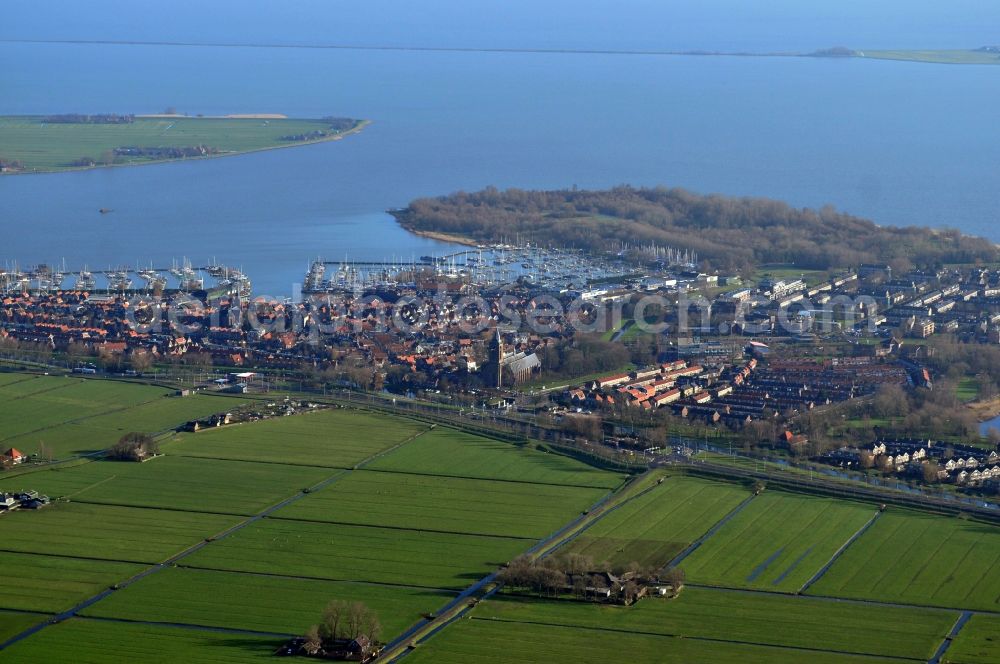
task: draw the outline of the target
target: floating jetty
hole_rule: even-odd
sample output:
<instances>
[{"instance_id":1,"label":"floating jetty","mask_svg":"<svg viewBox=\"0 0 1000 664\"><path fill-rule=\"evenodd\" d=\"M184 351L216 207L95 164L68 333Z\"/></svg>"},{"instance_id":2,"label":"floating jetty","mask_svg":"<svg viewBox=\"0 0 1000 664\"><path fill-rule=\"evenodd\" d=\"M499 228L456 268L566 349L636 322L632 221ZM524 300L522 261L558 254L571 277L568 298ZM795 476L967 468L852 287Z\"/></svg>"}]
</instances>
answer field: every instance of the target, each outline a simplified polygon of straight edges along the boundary
<instances>
[{"instance_id":1,"label":"floating jetty","mask_svg":"<svg viewBox=\"0 0 1000 664\"><path fill-rule=\"evenodd\" d=\"M69 270L64 265L57 270L46 264L41 264L29 269L22 269L15 263L0 267L0 293L24 292L37 293L53 292L68 288L87 291L130 292L147 292L173 290L192 292L204 290L220 289L241 297L249 297L253 291L250 278L238 269L215 263L202 267L196 267L184 258L180 263L174 260L170 268L118 266L103 270L91 270L86 266L79 270Z\"/></svg>"}]
</instances>

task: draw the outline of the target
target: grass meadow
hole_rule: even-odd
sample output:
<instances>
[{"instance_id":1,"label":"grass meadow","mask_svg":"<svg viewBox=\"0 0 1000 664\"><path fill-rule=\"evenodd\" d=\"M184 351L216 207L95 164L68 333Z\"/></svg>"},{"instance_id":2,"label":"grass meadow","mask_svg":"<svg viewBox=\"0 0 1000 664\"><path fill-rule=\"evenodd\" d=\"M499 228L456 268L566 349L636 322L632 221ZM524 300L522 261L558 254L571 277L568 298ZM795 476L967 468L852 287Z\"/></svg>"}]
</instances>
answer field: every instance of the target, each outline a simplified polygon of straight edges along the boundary
<instances>
[{"instance_id":1,"label":"grass meadow","mask_svg":"<svg viewBox=\"0 0 1000 664\"><path fill-rule=\"evenodd\" d=\"M145 567L137 564L21 553L0 552L0 568L7 570L16 570L16 574L8 574L0 586L0 608L5 609L57 613L68 609L91 596L141 571Z\"/></svg>"},{"instance_id":2,"label":"grass meadow","mask_svg":"<svg viewBox=\"0 0 1000 664\"><path fill-rule=\"evenodd\" d=\"M882 607L765 593L751 593L688 587L674 600L655 599L643 600L632 607L606 606L573 602L526 599L506 596L483 603L475 614L477 618L590 629L619 633L651 634L689 639L710 639L750 644L799 648L862 655L896 656L925 661L930 658L959 616L957 611ZM880 624L879 630L871 630L872 624Z\"/></svg>"},{"instance_id":3,"label":"grass meadow","mask_svg":"<svg viewBox=\"0 0 1000 664\"><path fill-rule=\"evenodd\" d=\"M478 479L488 479L612 489L622 484L624 476L594 468L564 456L539 451L529 446L516 447L510 444L446 428L437 428L402 448L374 461L367 468L374 470Z\"/></svg>"},{"instance_id":4,"label":"grass meadow","mask_svg":"<svg viewBox=\"0 0 1000 664\"><path fill-rule=\"evenodd\" d=\"M7 159L21 161L27 171L50 171L70 168L72 163L82 157L100 160L103 153L118 147L189 147L205 145L229 154L279 147L290 147L304 143L280 140L282 136L302 134L328 129L329 123L316 119L201 118L191 117L137 118L131 124L72 124L46 123L38 116L0 116L0 143L3 147L2 156ZM124 158L124 163L149 163L163 160L144 157Z\"/></svg>"},{"instance_id":5,"label":"grass meadow","mask_svg":"<svg viewBox=\"0 0 1000 664\"><path fill-rule=\"evenodd\" d=\"M275 462L293 465L324 466L334 468L350 468L372 455L398 444L427 429L427 425L403 418L390 418L350 409L334 409L288 417L277 418L248 424L242 424L179 435L163 449L169 455L253 461Z\"/></svg>"},{"instance_id":6,"label":"grass meadow","mask_svg":"<svg viewBox=\"0 0 1000 664\"><path fill-rule=\"evenodd\" d=\"M252 515L331 475L330 469L293 467L286 465L163 456L140 463L105 460L95 461L68 469L40 471L25 477L15 477L0 486L30 487L52 496L68 496L76 503L94 503L242 515Z\"/></svg>"},{"instance_id":7,"label":"grass meadow","mask_svg":"<svg viewBox=\"0 0 1000 664\"><path fill-rule=\"evenodd\" d=\"M197 662L201 664L238 664L274 661L273 651L282 643L282 638L217 632L179 628L74 618L46 628L31 637L12 645L3 652L3 661L7 664L37 664L41 662L73 662L77 664L105 664L110 661L161 664L180 662Z\"/></svg>"},{"instance_id":8,"label":"grass meadow","mask_svg":"<svg viewBox=\"0 0 1000 664\"><path fill-rule=\"evenodd\" d=\"M995 664L1000 658L1000 616L989 616L980 614L972 616L962 629L945 655L943 661L950 664Z\"/></svg>"},{"instance_id":9,"label":"grass meadow","mask_svg":"<svg viewBox=\"0 0 1000 664\"><path fill-rule=\"evenodd\" d=\"M0 541L4 550L106 560L147 563L160 562L238 522L239 517L176 511L75 503L59 503L37 511L17 511L0 517Z\"/></svg>"},{"instance_id":10,"label":"grass meadow","mask_svg":"<svg viewBox=\"0 0 1000 664\"><path fill-rule=\"evenodd\" d=\"M738 485L673 475L647 493L626 503L601 519L568 545L563 551L591 556L596 562L608 561L613 567L621 567L637 561L642 566L664 566L750 495L749 491Z\"/></svg>"},{"instance_id":11,"label":"grass meadow","mask_svg":"<svg viewBox=\"0 0 1000 664\"><path fill-rule=\"evenodd\" d=\"M568 486L558 486L359 470L275 513L273 517L474 534L508 536L537 539L550 535L608 493L605 489Z\"/></svg>"},{"instance_id":12,"label":"grass meadow","mask_svg":"<svg viewBox=\"0 0 1000 664\"><path fill-rule=\"evenodd\" d=\"M409 664L508 664L512 662L575 662L587 664L603 664L626 661L632 664L690 664L694 662L710 662L714 664L745 664L749 662L766 662L770 664L800 664L806 660L811 664L868 664L898 660L773 647L680 638L650 634L596 630L587 628L498 621L475 617L458 621L417 648L405 661Z\"/></svg>"},{"instance_id":13,"label":"grass meadow","mask_svg":"<svg viewBox=\"0 0 1000 664\"><path fill-rule=\"evenodd\" d=\"M889 510L860 538L854 542L809 592L817 594L934 606L940 606L1000 612L1000 529L986 524L902 510Z\"/></svg>"},{"instance_id":14,"label":"grass meadow","mask_svg":"<svg viewBox=\"0 0 1000 664\"><path fill-rule=\"evenodd\" d=\"M683 562L688 580L698 584L754 588L785 592L796 592L877 512L873 506L826 498L772 491L766 491L755 499L710 537Z\"/></svg>"},{"instance_id":15,"label":"grass meadow","mask_svg":"<svg viewBox=\"0 0 1000 664\"><path fill-rule=\"evenodd\" d=\"M125 433L132 431L156 433L177 427L187 421L231 409L234 401L216 396L198 394L184 398L172 397L173 391L153 386L122 382L50 376L17 377L23 379L16 382L0 383L0 437L0 447L15 447L27 454L41 453L43 444L48 452L57 459L76 454L84 454L109 448Z\"/></svg>"},{"instance_id":16,"label":"grass meadow","mask_svg":"<svg viewBox=\"0 0 1000 664\"><path fill-rule=\"evenodd\" d=\"M334 580L363 581L451 589L464 588L530 547L532 540L464 535L421 531L269 519L265 519L211 545L185 559L184 565L201 568L266 573Z\"/></svg>"},{"instance_id":17,"label":"grass meadow","mask_svg":"<svg viewBox=\"0 0 1000 664\"><path fill-rule=\"evenodd\" d=\"M47 615L4 610L0 608L0 644L20 633L49 618Z\"/></svg>"},{"instance_id":18,"label":"grass meadow","mask_svg":"<svg viewBox=\"0 0 1000 664\"><path fill-rule=\"evenodd\" d=\"M316 580L182 568L171 568L149 576L88 608L83 615L161 622L181 623L215 627L294 634L303 634L311 624L318 622L324 607L332 600L361 601L378 613L385 635L391 637L421 620L423 614L436 611L453 599L454 593L431 589Z\"/></svg>"}]
</instances>

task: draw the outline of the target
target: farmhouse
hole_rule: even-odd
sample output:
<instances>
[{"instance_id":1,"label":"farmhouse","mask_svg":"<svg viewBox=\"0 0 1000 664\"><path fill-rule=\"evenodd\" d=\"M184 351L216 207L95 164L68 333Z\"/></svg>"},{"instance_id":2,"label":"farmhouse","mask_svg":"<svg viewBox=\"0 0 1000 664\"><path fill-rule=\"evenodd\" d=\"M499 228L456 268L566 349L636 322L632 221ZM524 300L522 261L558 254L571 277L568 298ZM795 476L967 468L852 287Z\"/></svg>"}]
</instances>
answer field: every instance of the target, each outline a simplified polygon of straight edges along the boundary
<instances>
[{"instance_id":1,"label":"farmhouse","mask_svg":"<svg viewBox=\"0 0 1000 664\"><path fill-rule=\"evenodd\" d=\"M9 448L2 454L2 460L6 463L13 465L17 465L26 461L28 457L22 452L15 448Z\"/></svg>"},{"instance_id":2,"label":"farmhouse","mask_svg":"<svg viewBox=\"0 0 1000 664\"><path fill-rule=\"evenodd\" d=\"M39 495L37 491L29 490L28 491L14 492L12 493L0 492L0 513L20 508L27 509L38 509L47 505L51 502L49 497L44 495Z\"/></svg>"}]
</instances>

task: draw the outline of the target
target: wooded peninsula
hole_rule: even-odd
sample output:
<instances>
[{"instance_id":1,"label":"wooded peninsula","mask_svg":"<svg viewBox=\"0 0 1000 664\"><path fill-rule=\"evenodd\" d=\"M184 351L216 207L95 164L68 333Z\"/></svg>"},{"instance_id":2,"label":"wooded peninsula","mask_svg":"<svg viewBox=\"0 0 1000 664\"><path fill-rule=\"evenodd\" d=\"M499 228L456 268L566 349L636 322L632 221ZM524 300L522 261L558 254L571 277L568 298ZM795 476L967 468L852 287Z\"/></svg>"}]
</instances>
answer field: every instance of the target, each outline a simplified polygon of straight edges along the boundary
<instances>
[{"instance_id":1,"label":"wooded peninsula","mask_svg":"<svg viewBox=\"0 0 1000 664\"><path fill-rule=\"evenodd\" d=\"M460 192L445 196L415 199L404 209L391 211L401 225L414 232L459 236L479 242L515 241L572 247L598 252L626 246L638 249L645 245L669 246L692 251L713 268L749 274L759 265L777 263L822 270L865 263L891 264L898 269L954 263L992 263L1000 260L999 246L986 239L965 235L956 229L882 226L824 205L821 209L796 208L774 199L697 194L679 188L619 186L608 190L593 191L572 189L551 191L501 190L491 187L474 193Z\"/></svg>"}]
</instances>

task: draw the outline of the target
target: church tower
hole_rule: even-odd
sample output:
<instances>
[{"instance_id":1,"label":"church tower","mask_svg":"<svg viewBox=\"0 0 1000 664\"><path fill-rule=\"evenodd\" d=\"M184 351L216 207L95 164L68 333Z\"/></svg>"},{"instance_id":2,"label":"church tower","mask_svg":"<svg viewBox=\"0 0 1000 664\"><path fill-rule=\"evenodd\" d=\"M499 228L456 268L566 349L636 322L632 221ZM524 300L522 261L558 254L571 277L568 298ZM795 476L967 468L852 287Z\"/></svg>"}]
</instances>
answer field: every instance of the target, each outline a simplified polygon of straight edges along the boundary
<instances>
[{"instance_id":1,"label":"church tower","mask_svg":"<svg viewBox=\"0 0 1000 664\"><path fill-rule=\"evenodd\" d=\"M495 367L496 377L495 387L498 389L502 388L502 370L504 355L504 348L502 336L498 327L495 331L495 337L491 345L490 362Z\"/></svg>"}]
</instances>

